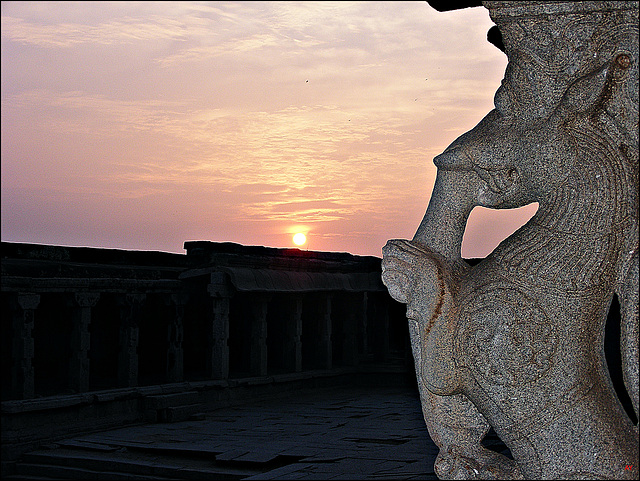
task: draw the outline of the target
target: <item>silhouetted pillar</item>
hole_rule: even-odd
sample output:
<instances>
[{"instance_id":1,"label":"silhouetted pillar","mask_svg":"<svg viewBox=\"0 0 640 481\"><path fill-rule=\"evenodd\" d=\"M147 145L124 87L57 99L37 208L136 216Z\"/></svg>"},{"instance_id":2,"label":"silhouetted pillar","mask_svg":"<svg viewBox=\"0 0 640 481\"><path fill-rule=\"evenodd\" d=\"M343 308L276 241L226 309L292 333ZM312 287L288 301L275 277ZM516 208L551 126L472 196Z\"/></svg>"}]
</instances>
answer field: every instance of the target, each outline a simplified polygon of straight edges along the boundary
<instances>
[{"instance_id":1,"label":"silhouetted pillar","mask_svg":"<svg viewBox=\"0 0 640 481\"><path fill-rule=\"evenodd\" d=\"M364 295L361 293L354 293L344 297L343 307L344 311L342 328L343 332L342 355L342 360L345 365L356 365L359 359L358 352L358 340L357 342L358 327L365 315L366 305L364 301Z\"/></svg>"},{"instance_id":2,"label":"silhouetted pillar","mask_svg":"<svg viewBox=\"0 0 640 481\"><path fill-rule=\"evenodd\" d=\"M374 325L373 330L374 335L373 342L374 358L376 361L387 360L389 353L389 303L386 298L380 294L376 294L373 298L372 306L373 320Z\"/></svg>"},{"instance_id":3,"label":"silhouetted pillar","mask_svg":"<svg viewBox=\"0 0 640 481\"><path fill-rule=\"evenodd\" d=\"M316 354L316 360L319 368L324 369L332 369L332 344L331 340L332 330L332 321L331 317L332 303L331 294L322 294L319 299L317 317L318 315L318 336Z\"/></svg>"},{"instance_id":4,"label":"silhouetted pillar","mask_svg":"<svg viewBox=\"0 0 640 481\"><path fill-rule=\"evenodd\" d=\"M230 291L225 273L212 273L208 287L208 291L212 299L212 307L210 313L206 357L206 372L208 377L212 379L227 379L229 374L229 348L228 344L229 336L229 317Z\"/></svg>"},{"instance_id":5,"label":"silhouetted pillar","mask_svg":"<svg viewBox=\"0 0 640 481\"><path fill-rule=\"evenodd\" d=\"M168 346L167 357L166 376L167 382L179 382L183 380L184 372L184 361L183 344L184 332L183 323L186 300L188 295L180 293L173 293L170 297L170 301L175 312L175 314L167 326Z\"/></svg>"},{"instance_id":6,"label":"silhouetted pillar","mask_svg":"<svg viewBox=\"0 0 640 481\"><path fill-rule=\"evenodd\" d=\"M118 365L118 385L121 387L133 387L138 385L138 356L139 330L138 321L146 295L142 294L127 294L118 298L118 302L120 309L120 323L119 342Z\"/></svg>"},{"instance_id":7,"label":"silhouetted pillar","mask_svg":"<svg viewBox=\"0 0 640 481\"><path fill-rule=\"evenodd\" d=\"M303 300L301 296L288 296L289 304L288 316L285 322L285 337L283 345L284 353L284 367L287 371L298 372L302 372L302 345L301 341L302 327L302 314Z\"/></svg>"},{"instance_id":8,"label":"silhouetted pillar","mask_svg":"<svg viewBox=\"0 0 640 481\"><path fill-rule=\"evenodd\" d=\"M267 339L267 314L269 297L257 294L251 297L252 301L247 310L250 320L250 374L257 376L265 376L267 373L268 355L266 339Z\"/></svg>"},{"instance_id":9,"label":"silhouetted pillar","mask_svg":"<svg viewBox=\"0 0 640 481\"><path fill-rule=\"evenodd\" d=\"M28 399L34 397L34 370L33 366L34 348L34 340L32 336L32 332L34 325L35 311L40 301L40 294L18 293L12 296L12 308L13 314L12 318L13 336L11 378L12 391L18 399Z\"/></svg>"},{"instance_id":10,"label":"silhouetted pillar","mask_svg":"<svg viewBox=\"0 0 640 481\"><path fill-rule=\"evenodd\" d=\"M90 347L90 336L89 327L91 320L91 310L96 304L100 297L100 293L75 293L70 297L71 305L72 326L71 339L71 356L69 364L69 387L77 392L85 392L89 390L90 361L88 355Z\"/></svg>"},{"instance_id":11,"label":"silhouetted pillar","mask_svg":"<svg viewBox=\"0 0 640 481\"><path fill-rule=\"evenodd\" d=\"M363 295L363 312L362 317L358 326L359 352L360 356L363 357L367 355L369 347L368 343L369 327L370 324L369 319L369 313L370 293L366 292Z\"/></svg>"}]
</instances>

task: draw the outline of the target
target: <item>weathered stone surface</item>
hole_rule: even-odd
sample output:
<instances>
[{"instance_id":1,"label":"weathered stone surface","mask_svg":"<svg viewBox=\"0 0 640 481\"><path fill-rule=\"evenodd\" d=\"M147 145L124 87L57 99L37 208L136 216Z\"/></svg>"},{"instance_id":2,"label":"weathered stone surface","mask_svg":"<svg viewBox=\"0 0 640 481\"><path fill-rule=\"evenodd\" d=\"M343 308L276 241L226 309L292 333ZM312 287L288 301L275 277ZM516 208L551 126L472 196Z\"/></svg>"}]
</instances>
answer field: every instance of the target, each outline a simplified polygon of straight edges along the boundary
<instances>
[{"instance_id":1,"label":"weathered stone surface","mask_svg":"<svg viewBox=\"0 0 640 481\"><path fill-rule=\"evenodd\" d=\"M499 29L509 61L502 84L495 96L495 108L475 128L458 138L434 162L439 170L428 209L412 240L390 240L383 250L383 280L392 296L406 305L424 416L431 436L441 450L434 467L441 479L638 479L638 430L614 393L603 350L605 319L614 294L621 300L621 345L625 384L638 415L638 2L483 2ZM460 248L467 219L473 207L511 208L538 202L538 213L474 268L461 259ZM491 425L510 449L514 460L484 449L479 443Z\"/></svg>"}]
</instances>

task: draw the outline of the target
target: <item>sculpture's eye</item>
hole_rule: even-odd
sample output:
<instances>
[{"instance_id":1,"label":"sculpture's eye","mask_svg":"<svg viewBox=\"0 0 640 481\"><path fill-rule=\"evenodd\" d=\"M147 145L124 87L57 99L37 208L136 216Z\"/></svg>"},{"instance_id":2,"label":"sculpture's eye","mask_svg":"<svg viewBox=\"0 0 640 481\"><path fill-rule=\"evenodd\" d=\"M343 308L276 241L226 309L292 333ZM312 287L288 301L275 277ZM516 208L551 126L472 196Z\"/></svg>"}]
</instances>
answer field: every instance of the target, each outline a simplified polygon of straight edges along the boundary
<instances>
[{"instance_id":1,"label":"sculpture's eye","mask_svg":"<svg viewBox=\"0 0 640 481\"><path fill-rule=\"evenodd\" d=\"M615 59L617 66L623 69L627 69L631 66L631 61L629 56L625 54L620 54Z\"/></svg>"}]
</instances>

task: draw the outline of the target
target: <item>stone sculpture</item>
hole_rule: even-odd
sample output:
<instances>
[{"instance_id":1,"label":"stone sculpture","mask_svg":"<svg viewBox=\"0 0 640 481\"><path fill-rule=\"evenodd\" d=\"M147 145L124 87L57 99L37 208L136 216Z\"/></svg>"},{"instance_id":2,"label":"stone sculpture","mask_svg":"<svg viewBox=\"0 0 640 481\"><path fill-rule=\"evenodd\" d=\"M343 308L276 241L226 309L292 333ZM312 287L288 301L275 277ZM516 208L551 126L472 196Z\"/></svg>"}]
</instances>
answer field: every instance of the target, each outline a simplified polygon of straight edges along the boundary
<instances>
[{"instance_id":1,"label":"stone sculpture","mask_svg":"<svg viewBox=\"0 0 640 481\"><path fill-rule=\"evenodd\" d=\"M383 249L383 281L395 299L407 304L407 314L424 417L432 439L441 448L434 467L440 479L638 479L638 430L617 398L608 373L603 349L604 325L614 292L621 303L621 348L625 383L637 415L638 407L638 3L617 1L563 2L487 1L482 3L501 32L508 61L504 79L495 96L495 108L474 128L457 139L433 161L439 169L427 211L412 240L390 240ZM461 243L467 219L473 207L513 208L535 202L540 204L536 215L473 268L461 258ZM491 426L510 449L514 460L484 448L480 442Z\"/></svg>"}]
</instances>

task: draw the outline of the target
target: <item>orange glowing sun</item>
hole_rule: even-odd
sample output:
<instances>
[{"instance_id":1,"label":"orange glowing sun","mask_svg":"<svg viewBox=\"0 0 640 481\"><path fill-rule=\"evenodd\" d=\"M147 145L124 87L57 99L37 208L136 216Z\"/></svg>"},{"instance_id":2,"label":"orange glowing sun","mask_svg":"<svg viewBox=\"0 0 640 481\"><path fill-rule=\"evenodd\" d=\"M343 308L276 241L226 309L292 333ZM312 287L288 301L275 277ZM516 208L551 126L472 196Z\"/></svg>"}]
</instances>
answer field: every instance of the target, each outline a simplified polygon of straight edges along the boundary
<instances>
[{"instance_id":1,"label":"orange glowing sun","mask_svg":"<svg viewBox=\"0 0 640 481\"><path fill-rule=\"evenodd\" d=\"M302 233L296 233L293 237L293 241L295 245L301 246L306 243L306 236Z\"/></svg>"}]
</instances>

